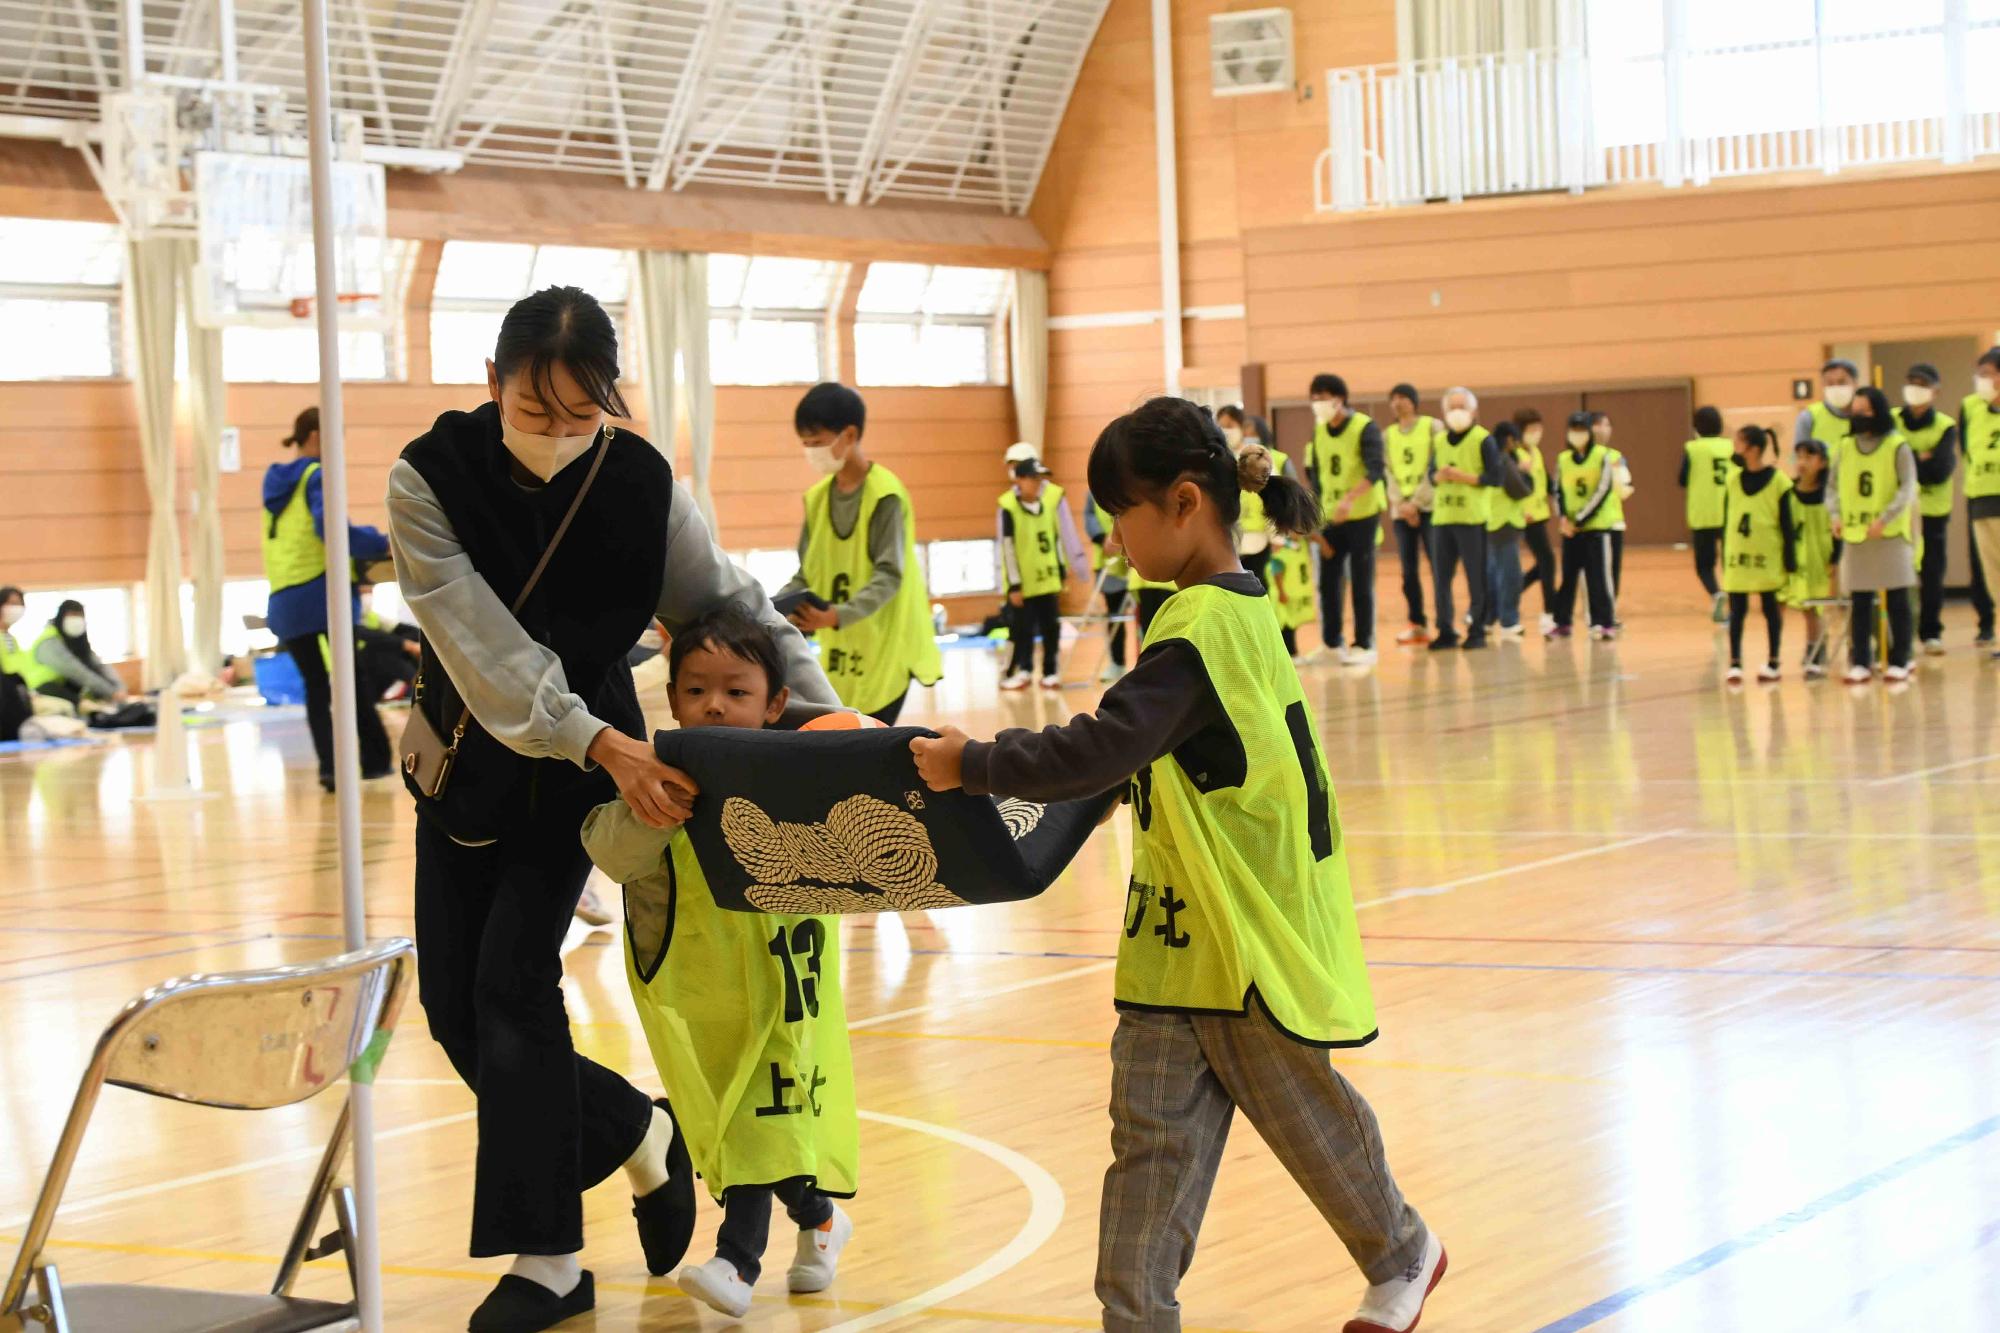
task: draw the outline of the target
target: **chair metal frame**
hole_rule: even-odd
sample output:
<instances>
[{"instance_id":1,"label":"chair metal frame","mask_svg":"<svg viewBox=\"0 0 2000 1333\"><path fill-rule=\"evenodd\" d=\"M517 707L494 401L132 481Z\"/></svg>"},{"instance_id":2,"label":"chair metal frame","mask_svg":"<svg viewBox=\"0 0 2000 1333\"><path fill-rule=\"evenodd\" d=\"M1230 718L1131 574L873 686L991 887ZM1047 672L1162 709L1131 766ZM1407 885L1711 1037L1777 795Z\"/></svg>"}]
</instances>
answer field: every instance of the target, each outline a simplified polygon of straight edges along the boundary
<instances>
[{"instance_id":1,"label":"chair metal frame","mask_svg":"<svg viewBox=\"0 0 2000 1333\"><path fill-rule=\"evenodd\" d=\"M124 1006L100 1037L84 1073L0 1300L0 1330L38 1326L54 1333L73 1333L57 1265L43 1252L102 1088L112 1085L174 1100L227 1109L266 1110L301 1103L338 1085L378 1039L392 1031L410 988L415 959L413 942L392 937L328 959L271 968L178 977L151 988ZM307 1057L289 1080L246 1091L242 1100L225 1100L184 1089L149 1085L128 1069L135 1054L158 1050L163 1038L148 1029L188 1000L297 993L309 1008L316 990L345 983L356 986L351 1026L341 1039L339 1068L315 1073L304 1033L262 1034L258 1055L301 1051ZM317 1166L269 1294L287 1298L304 1263L340 1252L346 1256L351 1284L355 1279L355 1213L352 1186L336 1183L351 1137L351 1103L344 1104ZM315 1243L314 1236L330 1199L335 1209L336 1227ZM324 1326L329 1329L359 1328L359 1321L345 1320Z\"/></svg>"}]
</instances>

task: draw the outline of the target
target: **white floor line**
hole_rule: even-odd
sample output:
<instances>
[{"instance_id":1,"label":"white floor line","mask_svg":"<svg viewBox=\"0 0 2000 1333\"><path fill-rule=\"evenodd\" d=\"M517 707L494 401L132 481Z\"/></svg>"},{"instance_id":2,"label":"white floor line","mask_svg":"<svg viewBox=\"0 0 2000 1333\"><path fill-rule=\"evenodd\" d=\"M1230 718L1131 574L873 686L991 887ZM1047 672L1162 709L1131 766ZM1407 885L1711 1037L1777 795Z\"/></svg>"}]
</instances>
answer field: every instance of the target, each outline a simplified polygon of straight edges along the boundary
<instances>
[{"instance_id":1,"label":"white floor line","mask_svg":"<svg viewBox=\"0 0 2000 1333\"><path fill-rule=\"evenodd\" d=\"M2000 759L2000 754L1989 753L1950 763L1931 767L1904 774L1872 780L1868 785L1878 787L1918 780L1930 776L1975 766Z\"/></svg>"},{"instance_id":2,"label":"white floor line","mask_svg":"<svg viewBox=\"0 0 2000 1333\"><path fill-rule=\"evenodd\" d=\"M858 1114L861 1119L937 1137L982 1154L1013 1173L1029 1192L1030 1213L1012 1239L986 1259L956 1276L894 1304L832 1326L824 1333L854 1333L879 1328L930 1308L991 1281L1033 1254L1055 1234L1065 1213L1065 1194L1056 1179L1041 1165L1011 1148L958 1130L898 1116L861 1110Z\"/></svg>"},{"instance_id":3,"label":"white floor line","mask_svg":"<svg viewBox=\"0 0 2000 1333\"><path fill-rule=\"evenodd\" d=\"M1521 863L1435 885L1399 889L1384 896L1355 903L1356 911L1412 898L1442 895L1470 885L1605 854L1679 836L1687 830L1676 828L1656 832L1598 846Z\"/></svg>"},{"instance_id":4,"label":"white floor line","mask_svg":"<svg viewBox=\"0 0 2000 1333\"><path fill-rule=\"evenodd\" d=\"M963 992L925 1004L874 1015L851 1021L848 1025L850 1031L860 1030L911 1017L933 1014L939 1007L959 1005L1008 995L1074 978L1110 970L1116 965L1108 960L983 990Z\"/></svg>"}]
</instances>

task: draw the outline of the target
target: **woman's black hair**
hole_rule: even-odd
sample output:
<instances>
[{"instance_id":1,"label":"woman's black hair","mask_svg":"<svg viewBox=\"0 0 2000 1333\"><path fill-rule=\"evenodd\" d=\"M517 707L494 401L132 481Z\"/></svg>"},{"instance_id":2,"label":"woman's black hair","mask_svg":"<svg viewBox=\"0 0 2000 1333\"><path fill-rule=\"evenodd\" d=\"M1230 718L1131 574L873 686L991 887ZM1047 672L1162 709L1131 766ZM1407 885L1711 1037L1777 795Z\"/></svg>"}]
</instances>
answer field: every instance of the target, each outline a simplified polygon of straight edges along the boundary
<instances>
[{"instance_id":1,"label":"woman's black hair","mask_svg":"<svg viewBox=\"0 0 2000 1333\"><path fill-rule=\"evenodd\" d=\"M1537 409L1531 406L1525 406L1516 410L1512 415L1511 421L1516 428L1524 432L1527 426L1533 424L1543 424L1543 418Z\"/></svg>"},{"instance_id":2,"label":"woman's black hair","mask_svg":"<svg viewBox=\"0 0 2000 1333\"><path fill-rule=\"evenodd\" d=\"M1236 404L1228 404L1216 410L1215 415L1218 423L1225 419L1235 422L1239 427L1247 428L1247 416L1243 407Z\"/></svg>"},{"instance_id":3,"label":"woman's black hair","mask_svg":"<svg viewBox=\"0 0 2000 1333\"><path fill-rule=\"evenodd\" d=\"M503 318L493 354L497 377L504 381L518 369L526 369L529 389L545 408L562 406L553 388L553 368L560 364L570 372L590 402L610 416L629 419L630 411L618 388L618 340L615 325L594 296L575 286L552 286L518 300Z\"/></svg>"},{"instance_id":4,"label":"woman's black hair","mask_svg":"<svg viewBox=\"0 0 2000 1333\"><path fill-rule=\"evenodd\" d=\"M1329 373L1322 373L1314 376L1310 382L1309 394L1327 393L1339 398L1344 402L1349 401L1348 387L1346 381L1340 375Z\"/></svg>"},{"instance_id":5,"label":"woman's black hair","mask_svg":"<svg viewBox=\"0 0 2000 1333\"><path fill-rule=\"evenodd\" d=\"M1090 493L1107 511L1117 516L1144 500L1156 500L1183 479L1197 484L1216 507L1225 525L1235 525L1240 515L1242 490L1260 492L1268 518L1279 532L1303 535L1318 528L1319 507L1313 494L1297 481L1276 473L1270 451L1246 451L1240 460L1232 453L1210 413L1184 398L1156 397L1105 426L1092 449L1087 472Z\"/></svg>"},{"instance_id":6,"label":"woman's black hair","mask_svg":"<svg viewBox=\"0 0 2000 1333\"><path fill-rule=\"evenodd\" d=\"M851 426L859 437L865 434L866 410L862 396L851 387L835 382L824 382L814 386L803 395L796 406L794 417L795 431L801 434L813 430L823 430L836 435Z\"/></svg>"},{"instance_id":7,"label":"woman's black hair","mask_svg":"<svg viewBox=\"0 0 2000 1333\"><path fill-rule=\"evenodd\" d=\"M1510 444L1523 442L1520 428L1512 421L1504 420L1497 423L1489 432L1490 437L1504 448Z\"/></svg>"},{"instance_id":8,"label":"woman's black hair","mask_svg":"<svg viewBox=\"0 0 2000 1333\"><path fill-rule=\"evenodd\" d=\"M1716 407L1705 405L1694 411L1692 424L1697 435L1703 438L1716 438L1721 436L1724 426L1722 415Z\"/></svg>"},{"instance_id":9,"label":"woman's black hair","mask_svg":"<svg viewBox=\"0 0 2000 1333\"><path fill-rule=\"evenodd\" d=\"M1856 388L1855 396L1857 400L1867 402L1869 409L1869 416L1880 433L1886 434L1894 425L1887 397L1882 390L1872 385L1864 385ZM1854 415L1850 407L1850 416Z\"/></svg>"},{"instance_id":10,"label":"woman's black hair","mask_svg":"<svg viewBox=\"0 0 2000 1333\"><path fill-rule=\"evenodd\" d=\"M1996 345L1983 352L1975 364L1977 367L1986 367L2000 370L2000 345Z\"/></svg>"},{"instance_id":11,"label":"woman's black hair","mask_svg":"<svg viewBox=\"0 0 2000 1333\"><path fill-rule=\"evenodd\" d=\"M1829 455L1828 450L1824 442L1816 438L1811 438L1797 441L1792 446L1793 455L1813 455L1824 461L1828 461ZM1770 432L1775 439L1776 432Z\"/></svg>"},{"instance_id":12,"label":"woman's black hair","mask_svg":"<svg viewBox=\"0 0 2000 1333\"><path fill-rule=\"evenodd\" d=\"M11 585L0 586L0 606L16 600L25 601L25 594L21 588Z\"/></svg>"},{"instance_id":13,"label":"woman's black hair","mask_svg":"<svg viewBox=\"0 0 2000 1333\"><path fill-rule=\"evenodd\" d=\"M1740 427L1737 433L1738 438L1747 446L1769 451L1775 449L1778 437L1775 431L1752 423Z\"/></svg>"},{"instance_id":14,"label":"woman's black hair","mask_svg":"<svg viewBox=\"0 0 2000 1333\"><path fill-rule=\"evenodd\" d=\"M767 698L774 697L785 684L784 664L774 636L768 628L741 607L734 604L726 604L695 619L672 636L668 651L669 682L679 679L681 663L691 651L704 646L713 647L763 670L769 686Z\"/></svg>"},{"instance_id":15,"label":"woman's black hair","mask_svg":"<svg viewBox=\"0 0 2000 1333\"><path fill-rule=\"evenodd\" d=\"M1417 390L1411 383L1399 383L1390 390L1390 398L1403 397L1415 407L1420 401Z\"/></svg>"}]
</instances>

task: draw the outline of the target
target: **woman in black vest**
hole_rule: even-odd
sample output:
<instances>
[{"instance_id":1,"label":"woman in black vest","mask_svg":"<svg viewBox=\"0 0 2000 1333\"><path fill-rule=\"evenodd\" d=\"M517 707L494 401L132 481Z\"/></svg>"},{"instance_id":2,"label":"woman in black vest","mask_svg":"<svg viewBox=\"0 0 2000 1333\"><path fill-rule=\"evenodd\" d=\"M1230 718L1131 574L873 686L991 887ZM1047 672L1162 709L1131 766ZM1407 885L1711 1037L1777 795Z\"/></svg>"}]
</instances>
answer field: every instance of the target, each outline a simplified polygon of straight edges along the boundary
<instances>
[{"instance_id":1,"label":"woman in black vest","mask_svg":"<svg viewBox=\"0 0 2000 1333\"><path fill-rule=\"evenodd\" d=\"M780 639L795 697L831 706L836 700L803 638L773 610L761 588L720 552L690 495L675 484L667 461L646 441L606 420L629 416L617 386L617 332L596 299L567 286L527 296L505 316L488 370L490 401L469 412L448 412L407 448L389 478L390 533L401 591L425 635L418 706L437 735L449 738L463 709L472 719L438 799L417 792L415 919L421 958L420 995L432 1033L479 1100L471 1255L513 1257L513 1267L470 1319L472 1333L535 1333L594 1306L593 1277L581 1268L582 1192L624 1166L649 1271L663 1276L679 1263L693 1230L693 1173L667 1107L573 1050L563 999L560 946L590 867L578 837L585 812L619 795L654 826L686 818L695 784L660 762L648 742L625 656L656 616L671 630L729 601L752 611ZM579 492L584 497L517 616L510 610Z\"/></svg>"}]
</instances>

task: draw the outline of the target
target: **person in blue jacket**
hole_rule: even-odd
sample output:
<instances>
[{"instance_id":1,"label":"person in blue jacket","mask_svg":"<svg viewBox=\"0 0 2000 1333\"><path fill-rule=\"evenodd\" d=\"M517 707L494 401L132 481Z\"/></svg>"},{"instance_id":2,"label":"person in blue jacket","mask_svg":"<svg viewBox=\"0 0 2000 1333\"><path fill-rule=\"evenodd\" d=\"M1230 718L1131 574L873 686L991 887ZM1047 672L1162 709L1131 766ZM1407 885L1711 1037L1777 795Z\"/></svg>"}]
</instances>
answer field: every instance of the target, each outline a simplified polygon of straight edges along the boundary
<instances>
[{"instance_id":1,"label":"person in blue jacket","mask_svg":"<svg viewBox=\"0 0 2000 1333\"><path fill-rule=\"evenodd\" d=\"M298 414L292 434L280 443L297 449L297 457L271 465L264 476L263 561L270 588L267 625L296 664L304 686L307 718L317 758L320 784L330 792L334 786L330 666L325 578L326 562L318 409L315 405ZM386 777L392 770L389 742L376 709L362 687L358 669L356 709L362 777ZM373 527L349 523L350 556L356 560L380 559L390 551L386 534ZM351 621L360 621L358 593L353 597Z\"/></svg>"}]
</instances>

